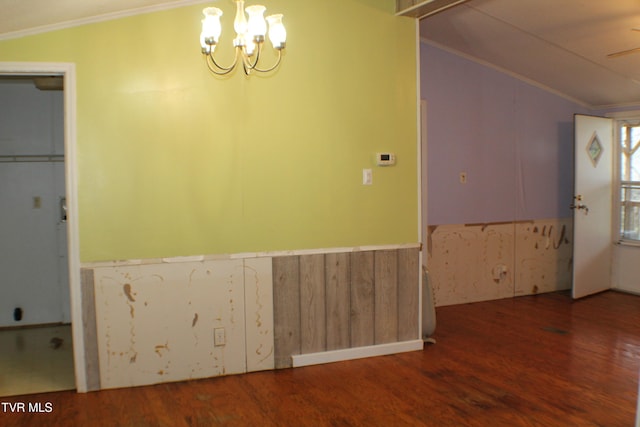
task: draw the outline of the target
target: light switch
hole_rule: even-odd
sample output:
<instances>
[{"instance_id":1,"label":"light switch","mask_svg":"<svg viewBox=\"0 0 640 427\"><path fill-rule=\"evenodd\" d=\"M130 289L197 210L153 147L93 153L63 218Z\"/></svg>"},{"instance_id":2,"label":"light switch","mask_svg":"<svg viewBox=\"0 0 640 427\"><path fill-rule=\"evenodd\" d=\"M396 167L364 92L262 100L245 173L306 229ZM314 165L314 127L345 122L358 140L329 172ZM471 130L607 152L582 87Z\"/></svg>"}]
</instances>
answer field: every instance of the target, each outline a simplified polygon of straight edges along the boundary
<instances>
[{"instance_id":1,"label":"light switch","mask_svg":"<svg viewBox=\"0 0 640 427\"><path fill-rule=\"evenodd\" d=\"M362 180L363 185L372 185L372 170L370 169L363 169Z\"/></svg>"},{"instance_id":2,"label":"light switch","mask_svg":"<svg viewBox=\"0 0 640 427\"><path fill-rule=\"evenodd\" d=\"M466 184L467 182L467 173L465 172L461 172L459 175L460 183L462 184Z\"/></svg>"}]
</instances>

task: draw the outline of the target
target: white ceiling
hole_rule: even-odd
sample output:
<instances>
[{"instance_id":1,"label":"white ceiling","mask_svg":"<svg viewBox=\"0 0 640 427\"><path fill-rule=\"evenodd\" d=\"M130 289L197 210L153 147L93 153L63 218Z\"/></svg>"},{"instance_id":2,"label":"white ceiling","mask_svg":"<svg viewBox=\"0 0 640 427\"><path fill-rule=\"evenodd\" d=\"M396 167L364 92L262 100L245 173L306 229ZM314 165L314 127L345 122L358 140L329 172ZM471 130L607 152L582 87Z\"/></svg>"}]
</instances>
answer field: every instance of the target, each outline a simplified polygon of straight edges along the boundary
<instances>
[{"instance_id":1,"label":"white ceiling","mask_svg":"<svg viewBox=\"0 0 640 427\"><path fill-rule=\"evenodd\" d=\"M593 108L611 106L640 104L640 53L607 59L607 54L640 46L640 31L630 30L640 27L640 0L470 0L465 3L424 19L420 23L421 37L431 43L519 76ZM58 0L0 0L0 40L75 25L139 13L199 3L213 3L227 0Z\"/></svg>"},{"instance_id":2,"label":"white ceiling","mask_svg":"<svg viewBox=\"0 0 640 427\"><path fill-rule=\"evenodd\" d=\"M424 19L420 22L420 32L423 40L475 60L495 67L557 92L584 105L594 108L640 104L640 52L614 58L606 57L611 53L640 47L640 31L632 31L632 28L640 28L640 0L470 0L465 3Z\"/></svg>"}]
</instances>

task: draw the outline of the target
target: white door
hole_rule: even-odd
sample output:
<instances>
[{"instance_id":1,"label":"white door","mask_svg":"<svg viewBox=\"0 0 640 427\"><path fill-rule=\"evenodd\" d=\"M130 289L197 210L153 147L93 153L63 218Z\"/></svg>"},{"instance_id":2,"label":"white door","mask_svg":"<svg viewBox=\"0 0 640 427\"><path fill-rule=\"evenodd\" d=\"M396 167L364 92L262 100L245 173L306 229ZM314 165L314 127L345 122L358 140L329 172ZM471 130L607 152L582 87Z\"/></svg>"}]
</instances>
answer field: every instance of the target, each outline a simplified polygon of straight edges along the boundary
<instances>
[{"instance_id":1,"label":"white door","mask_svg":"<svg viewBox=\"0 0 640 427\"><path fill-rule=\"evenodd\" d=\"M574 165L575 171L573 210L574 214L573 285L573 298L579 298L610 289L612 237L612 193L613 171L613 119L581 115L574 115L575 142Z\"/></svg>"}]
</instances>

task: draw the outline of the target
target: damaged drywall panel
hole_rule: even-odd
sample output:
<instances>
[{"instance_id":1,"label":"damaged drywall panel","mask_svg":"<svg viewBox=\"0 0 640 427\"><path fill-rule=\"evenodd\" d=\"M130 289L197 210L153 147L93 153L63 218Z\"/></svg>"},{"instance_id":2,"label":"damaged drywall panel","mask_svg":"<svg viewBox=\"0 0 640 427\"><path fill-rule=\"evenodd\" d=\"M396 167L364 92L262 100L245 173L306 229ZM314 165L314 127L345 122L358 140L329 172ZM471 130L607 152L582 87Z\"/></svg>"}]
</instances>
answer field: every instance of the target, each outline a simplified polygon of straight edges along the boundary
<instances>
[{"instance_id":1,"label":"damaged drywall panel","mask_svg":"<svg viewBox=\"0 0 640 427\"><path fill-rule=\"evenodd\" d=\"M268 257L244 259L244 280L246 327L246 352L247 372L275 369L274 348L273 285L272 274L272 258Z\"/></svg>"},{"instance_id":2,"label":"damaged drywall panel","mask_svg":"<svg viewBox=\"0 0 640 427\"><path fill-rule=\"evenodd\" d=\"M441 306L504 298L513 296L513 261L514 229L511 223L499 224L452 225L432 226L428 227L428 267L436 305Z\"/></svg>"},{"instance_id":3,"label":"damaged drywall panel","mask_svg":"<svg viewBox=\"0 0 640 427\"><path fill-rule=\"evenodd\" d=\"M528 295L570 289L572 282L572 256L573 248L571 239L573 235L573 222L571 218L555 219L520 222L515 224L516 247L516 269L515 296Z\"/></svg>"},{"instance_id":4,"label":"damaged drywall panel","mask_svg":"<svg viewBox=\"0 0 640 427\"><path fill-rule=\"evenodd\" d=\"M244 276L243 260L213 260L215 261L165 263L95 268L95 289L101 388L125 387L246 372L245 345Z\"/></svg>"},{"instance_id":5,"label":"damaged drywall panel","mask_svg":"<svg viewBox=\"0 0 640 427\"><path fill-rule=\"evenodd\" d=\"M451 305L568 289L571 285L572 259L572 218L562 218L488 224L470 224L429 226L427 232L428 268L437 306Z\"/></svg>"}]
</instances>

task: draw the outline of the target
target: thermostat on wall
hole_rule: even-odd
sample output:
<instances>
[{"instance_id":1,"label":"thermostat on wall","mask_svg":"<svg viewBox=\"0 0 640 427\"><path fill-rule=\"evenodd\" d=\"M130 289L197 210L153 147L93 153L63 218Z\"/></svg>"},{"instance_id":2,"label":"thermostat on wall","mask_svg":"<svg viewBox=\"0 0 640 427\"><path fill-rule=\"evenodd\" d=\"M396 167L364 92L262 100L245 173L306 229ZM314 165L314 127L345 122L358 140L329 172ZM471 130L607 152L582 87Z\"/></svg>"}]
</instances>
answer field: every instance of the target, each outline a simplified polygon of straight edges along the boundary
<instances>
[{"instance_id":1,"label":"thermostat on wall","mask_svg":"<svg viewBox=\"0 0 640 427\"><path fill-rule=\"evenodd\" d=\"M384 152L386 153L377 153L376 156L376 162L378 166L388 166L395 165L396 161L396 156L392 153L388 153Z\"/></svg>"}]
</instances>

